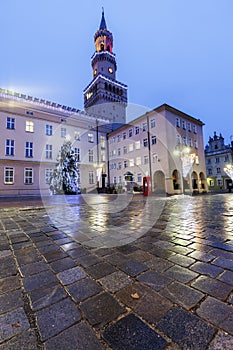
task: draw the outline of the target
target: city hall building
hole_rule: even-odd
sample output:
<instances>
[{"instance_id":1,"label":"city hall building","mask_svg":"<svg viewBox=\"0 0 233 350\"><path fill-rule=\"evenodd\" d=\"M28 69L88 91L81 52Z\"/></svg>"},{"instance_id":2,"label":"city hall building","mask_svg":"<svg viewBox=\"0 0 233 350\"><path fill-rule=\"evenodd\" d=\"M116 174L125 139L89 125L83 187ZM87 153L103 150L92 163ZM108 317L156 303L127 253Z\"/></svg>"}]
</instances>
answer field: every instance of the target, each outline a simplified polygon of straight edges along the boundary
<instances>
[{"instance_id":1,"label":"city hall building","mask_svg":"<svg viewBox=\"0 0 233 350\"><path fill-rule=\"evenodd\" d=\"M202 127L204 124L199 120L165 104L141 116L126 124L127 86L116 79L117 64L113 48L113 35L107 28L103 12L100 25L94 37L95 52L91 59L93 74L92 80L84 91L84 105L85 111L4 89L0 89L0 196L17 195L46 195L50 193L50 176L56 166L57 159L62 146L66 140L71 141L73 150L77 156L79 164L79 187L84 192L91 192L97 188L102 189L113 186L117 191L131 191L142 186L146 177L152 193L176 194L181 193L198 193L207 191Z\"/></svg>"}]
</instances>

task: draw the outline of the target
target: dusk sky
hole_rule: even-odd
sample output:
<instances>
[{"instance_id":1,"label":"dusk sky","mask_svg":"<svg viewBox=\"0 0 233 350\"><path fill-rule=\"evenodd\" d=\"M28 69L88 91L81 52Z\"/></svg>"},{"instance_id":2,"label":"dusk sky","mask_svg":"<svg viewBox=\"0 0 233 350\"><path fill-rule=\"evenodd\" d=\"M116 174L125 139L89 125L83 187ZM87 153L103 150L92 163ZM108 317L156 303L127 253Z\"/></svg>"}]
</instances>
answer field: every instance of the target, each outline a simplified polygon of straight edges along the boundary
<instances>
[{"instance_id":1,"label":"dusk sky","mask_svg":"<svg viewBox=\"0 0 233 350\"><path fill-rule=\"evenodd\" d=\"M117 80L128 85L128 96L129 104L144 106L149 110L166 103L206 123L204 129L205 145L215 131L224 135L226 144L230 142L230 138L233 133L233 102L233 0L146 0L142 1L124 0L79 0L6 0L1 0L0 19L1 24L0 87L74 107L83 110L83 90L92 80L91 57L94 52L94 35L99 27L103 5L108 29L114 34L114 51L118 65Z\"/></svg>"}]
</instances>

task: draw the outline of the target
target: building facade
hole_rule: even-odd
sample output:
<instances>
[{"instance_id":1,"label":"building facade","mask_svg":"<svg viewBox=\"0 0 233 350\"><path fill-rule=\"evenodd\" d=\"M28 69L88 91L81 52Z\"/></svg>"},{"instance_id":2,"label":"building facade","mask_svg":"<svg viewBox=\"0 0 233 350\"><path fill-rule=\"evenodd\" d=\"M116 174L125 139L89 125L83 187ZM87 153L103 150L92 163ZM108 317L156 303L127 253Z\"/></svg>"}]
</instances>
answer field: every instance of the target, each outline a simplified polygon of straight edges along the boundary
<instances>
[{"instance_id":1,"label":"building facade","mask_svg":"<svg viewBox=\"0 0 233 350\"><path fill-rule=\"evenodd\" d=\"M50 175L56 165L56 161L62 146L66 140L71 141L73 149L78 157L80 177L79 182L80 188L87 192L96 188L96 184L101 182L102 171L105 173L106 155L106 131L103 125L109 125L109 120L100 117L97 119L89 115L84 112L54 103L0 89L0 132L2 137L0 139L0 148L1 152L0 157L0 195L18 195L49 194L49 189Z\"/></svg>"},{"instance_id":2,"label":"building facade","mask_svg":"<svg viewBox=\"0 0 233 350\"><path fill-rule=\"evenodd\" d=\"M127 86L117 81L116 76L117 65L113 51L113 34L108 30L103 11L100 26L94 37L95 43L95 52L92 57L93 79L84 91L84 111L7 90L0 89L0 195L32 195L37 194L48 195L50 191L50 176L55 167L61 149L66 141L70 141L79 161L79 186L82 192L90 192L97 189L114 186L123 191L131 190L135 187L140 187L143 183L143 178L147 177L151 182L151 192L167 194L198 193L207 191L202 128L203 122L165 104L126 124Z\"/></svg>"},{"instance_id":3,"label":"building facade","mask_svg":"<svg viewBox=\"0 0 233 350\"><path fill-rule=\"evenodd\" d=\"M129 124L125 125L111 133L108 138L109 146L109 163L111 183L117 187L130 190L135 187L139 187L143 185L143 177L149 177L151 182L151 191L154 193L165 193L170 195L184 193L201 193L207 191L207 185L205 171L205 164L202 128L204 124L200 121L168 105L164 104L134 120Z\"/></svg>"},{"instance_id":4,"label":"building facade","mask_svg":"<svg viewBox=\"0 0 233 350\"><path fill-rule=\"evenodd\" d=\"M213 137L209 137L208 145L206 146L205 151L206 166L206 170L208 185L210 191L224 191L229 189L229 184L232 184L232 180L227 174L225 170L229 165L232 165L233 161L233 143L226 145L223 137L220 133L219 137L215 132Z\"/></svg>"}]
</instances>

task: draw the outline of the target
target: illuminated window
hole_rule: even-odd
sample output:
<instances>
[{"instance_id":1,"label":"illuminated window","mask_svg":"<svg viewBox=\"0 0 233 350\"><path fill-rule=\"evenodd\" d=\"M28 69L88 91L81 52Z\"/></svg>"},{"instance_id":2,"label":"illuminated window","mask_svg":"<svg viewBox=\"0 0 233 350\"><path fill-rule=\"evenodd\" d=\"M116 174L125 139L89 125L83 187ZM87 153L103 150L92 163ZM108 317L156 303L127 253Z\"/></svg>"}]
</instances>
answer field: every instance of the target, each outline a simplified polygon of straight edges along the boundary
<instances>
[{"instance_id":1,"label":"illuminated window","mask_svg":"<svg viewBox=\"0 0 233 350\"><path fill-rule=\"evenodd\" d=\"M141 141L136 141L135 144L135 149L140 149L140 145L141 147L140 142Z\"/></svg>"},{"instance_id":2,"label":"illuminated window","mask_svg":"<svg viewBox=\"0 0 233 350\"><path fill-rule=\"evenodd\" d=\"M32 121L28 121L27 119L26 124L26 129L25 127L26 132L34 132L34 122Z\"/></svg>"},{"instance_id":3,"label":"illuminated window","mask_svg":"<svg viewBox=\"0 0 233 350\"><path fill-rule=\"evenodd\" d=\"M101 135L100 138L100 142L101 148L105 148L105 137Z\"/></svg>"},{"instance_id":4,"label":"illuminated window","mask_svg":"<svg viewBox=\"0 0 233 350\"><path fill-rule=\"evenodd\" d=\"M133 144L129 144L129 152L132 152L134 149L134 145Z\"/></svg>"},{"instance_id":5,"label":"illuminated window","mask_svg":"<svg viewBox=\"0 0 233 350\"><path fill-rule=\"evenodd\" d=\"M10 167L5 167L4 170L4 183L7 184L13 184L14 182L14 168Z\"/></svg>"},{"instance_id":6,"label":"illuminated window","mask_svg":"<svg viewBox=\"0 0 233 350\"><path fill-rule=\"evenodd\" d=\"M94 137L93 133L88 133L88 142L93 143L94 141Z\"/></svg>"},{"instance_id":7,"label":"illuminated window","mask_svg":"<svg viewBox=\"0 0 233 350\"><path fill-rule=\"evenodd\" d=\"M209 182L209 186L212 187L214 187L214 180L210 180Z\"/></svg>"},{"instance_id":8,"label":"illuminated window","mask_svg":"<svg viewBox=\"0 0 233 350\"><path fill-rule=\"evenodd\" d=\"M137 166L141 165L141 157L136 157L136 164Z\"/></svg>"},{"instance_id":9,"label":"illuminated window","mask_svg":"<svg viewBox=\"0 0 233 350\"><path fill-rule=\"evenodd\" d=\"M130 159L129 161L129 165L130 167L134 166L134 159Z\"/></svg>"}]
</instances>

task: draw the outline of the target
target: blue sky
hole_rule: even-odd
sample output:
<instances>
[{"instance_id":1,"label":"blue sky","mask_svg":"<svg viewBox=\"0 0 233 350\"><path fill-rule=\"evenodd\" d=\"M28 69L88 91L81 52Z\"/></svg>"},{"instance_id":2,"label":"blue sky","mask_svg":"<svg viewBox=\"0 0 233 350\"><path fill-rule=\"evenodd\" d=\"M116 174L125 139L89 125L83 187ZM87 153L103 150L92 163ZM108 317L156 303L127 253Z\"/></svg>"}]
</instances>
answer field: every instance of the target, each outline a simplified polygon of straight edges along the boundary
<instances>
[{"instance_id":1,"label":"blue sky","mask_svg":"<svg viewBox=\"0 0 233 350\"><path fill-rule=\"evenodd\" d=\"M88 0L84 1L70 0L9 0L1 1L0 12L1 31L0 80L0 87L8 89L78 108L83 110L83 90L92 79L90 59L94 51L93 37L100 24L102 6L104 6L107 25L114 37L114 50L118 64L117 79L128 85L129 103L152 109L162 104L167 103L205 122L204 132L205 144L214 131L221 132L228 144L233 133L232 121L233 116L233 0L151 0L137 1Z\"/></svg>"}]
</instances>

